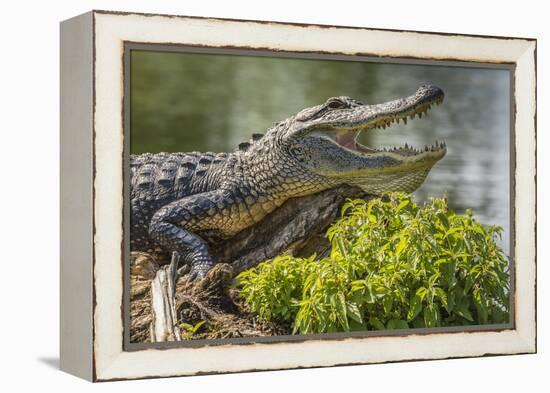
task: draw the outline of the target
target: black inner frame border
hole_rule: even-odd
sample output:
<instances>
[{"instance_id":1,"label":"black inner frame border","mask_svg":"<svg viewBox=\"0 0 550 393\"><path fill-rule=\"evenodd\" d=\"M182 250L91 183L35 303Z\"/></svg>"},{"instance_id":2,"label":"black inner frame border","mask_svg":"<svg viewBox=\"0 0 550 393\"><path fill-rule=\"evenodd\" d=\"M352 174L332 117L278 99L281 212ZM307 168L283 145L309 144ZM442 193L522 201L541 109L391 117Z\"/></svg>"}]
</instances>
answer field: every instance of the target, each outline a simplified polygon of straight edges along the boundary
<instances>
[{"instance_id":1,"label":"black inner frame border","mask_svg":"<svg viewBox=\"0 0 550 393\"><path fill-rule=\"evenodd\" d=\"M123 41L123 47L123 138L123 224L122 258L123 278L123 298L121 310L123 323L123 351L133 351L151 349L195 348L233 344L241 345L291 343L326 340L337 341L353 338L397 337L432 334L487 332L497 332L515 329L515 316L516 298L515 283L516 279L515 264L515 174L516 164L515 141L515 63L503 62L495 62L491 63L452 59L437 59L414 57L393 57L370 54L348 55L350 54L306 51L302 52L278 50L269 48L260 48L225 46L209 46L174 43L154 43ZM504 324L496 324L427 328L348 332L301 335L287 335L263 337L187 340L157 343L131 343L130 338L130 268L129 257L130 253L129 236L130 211L129 206L129 165L131 128L130 119L130 83L131 51L143 51L212 54L217 55L252 56L322 60L350 61L435 66L509 70L510 83L510 150L509 155L510 169L510 213L509 217L510 233L510 321Z\"/></svg>"}]
</instances>

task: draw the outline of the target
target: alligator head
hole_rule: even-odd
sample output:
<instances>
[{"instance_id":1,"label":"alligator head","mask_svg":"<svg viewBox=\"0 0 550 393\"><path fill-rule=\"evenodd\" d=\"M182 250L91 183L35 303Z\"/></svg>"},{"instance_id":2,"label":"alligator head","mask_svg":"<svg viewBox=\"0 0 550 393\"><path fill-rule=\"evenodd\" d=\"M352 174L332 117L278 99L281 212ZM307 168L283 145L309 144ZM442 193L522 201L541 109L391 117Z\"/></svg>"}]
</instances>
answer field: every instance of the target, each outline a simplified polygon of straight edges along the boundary
<instances>
[{"instance_id":1,"label":"alligator head","mask_svg":"<svg viewBox=\"0 0 550 393\"><path fill-rule=\"evenodd\" d=\"M396 122L423 116L434 104L439 104L443 101L444 93L439 87L423 85L413 95L379 104L367 105L348 97L330 97L325 103L305 109L271 129L264 138L276 142L279 160L284 159L286 163L293 162L295 167L301 168L299 177L315 176L317 182L321 179L332 185L348 184L357 186L369 193L377 195L385 192L396 191L413 192L421 185L434 164L446 154L446 147L444 143L439 143L419 149L414 148L405 143L403 146L386 149L378 149L362 145L357 140L360 133L379 128L385 128Z\"/></svg>"}]
</instances>

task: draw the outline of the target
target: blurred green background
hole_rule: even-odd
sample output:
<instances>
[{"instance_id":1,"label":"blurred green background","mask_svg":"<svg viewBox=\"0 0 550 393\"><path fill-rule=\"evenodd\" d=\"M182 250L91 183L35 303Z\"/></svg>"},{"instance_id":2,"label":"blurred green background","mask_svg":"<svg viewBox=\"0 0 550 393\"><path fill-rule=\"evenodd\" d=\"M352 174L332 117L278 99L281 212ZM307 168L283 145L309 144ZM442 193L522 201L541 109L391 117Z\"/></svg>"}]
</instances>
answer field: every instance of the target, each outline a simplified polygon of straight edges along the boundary
<instances>
[{"instance_id":1,"label":"blurred green background","mask_svg":"<svg viewBox=\"0 0 550 393\"><path fill-rule=\"evenodd\" d=\"M434 107L428 117L362 135L361 142L377 147L408 144L419 147L432 143L437 139L447 141L448 155L434 167L423 186L415 192L416 200L421 201L431 196L448 195L450 206L460 213L470 207L482 223L500 225L506 230L502 243L505 253L509 253L510 97L509 71L482 68L376 63L354 61L314 60L269 57L166 52L132 50L130 68L130 141L132 153L170 151L232 151L240 142L248 140L252 133L264 133L269 127L306 107L322 103L331 96L347 95L366 103L378 103L412 94L420 84L435 84L443 89L446 96L443 105Z\"/></svg>"}]
</instances>

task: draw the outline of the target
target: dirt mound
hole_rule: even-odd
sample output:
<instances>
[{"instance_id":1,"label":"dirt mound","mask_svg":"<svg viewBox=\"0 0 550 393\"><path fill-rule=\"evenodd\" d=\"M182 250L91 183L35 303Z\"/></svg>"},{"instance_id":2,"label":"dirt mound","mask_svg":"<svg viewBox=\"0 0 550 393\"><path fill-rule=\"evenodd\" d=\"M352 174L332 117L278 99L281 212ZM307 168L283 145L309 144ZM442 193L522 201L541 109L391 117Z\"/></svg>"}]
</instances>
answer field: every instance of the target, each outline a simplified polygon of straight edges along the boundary
<instances>
[{"instance_id":1,"label":"dirt mound","mask_svg":"<svg viewBox=\"0 0 550 393\"><path fill-rule=\"evenodd\" d=\"M289 325L284 323L270 322L259 319L257 315L247 310L244 304L238 296L238 289L232 287L234 280L232 267L228 264L217 264L209 273L205 279L189 282L184 275L178 279L176 285L176 305L177 325L182 339L222 339L240 337L255 337L291 334L291 329ZM150 325L152 320L151 309L151 282L160 267L153 257L145 253L132 253L131 260L130 320L131 318L130 337L131 342L151 342L150 333Z\"/></svg>"}]
</instances>

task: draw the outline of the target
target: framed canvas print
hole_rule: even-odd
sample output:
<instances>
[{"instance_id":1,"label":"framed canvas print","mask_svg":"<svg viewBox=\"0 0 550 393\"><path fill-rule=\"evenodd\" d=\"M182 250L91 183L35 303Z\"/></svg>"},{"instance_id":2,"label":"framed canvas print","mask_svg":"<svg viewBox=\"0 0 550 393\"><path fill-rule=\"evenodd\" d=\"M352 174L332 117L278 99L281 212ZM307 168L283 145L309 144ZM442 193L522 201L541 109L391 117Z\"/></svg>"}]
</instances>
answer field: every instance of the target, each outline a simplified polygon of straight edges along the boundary
<instances>
[{"instance_id":1,"label":"framed canvas print","mask_svg":"<svg viewBox=\"0 0 550 393\"><path fill-rule=\"evenodd\" d=\"M93 11L61 23L61 369L95 381L466 357L536 352L536 201L536 40L348 27Z\"/></svg>"}]
</instances>

